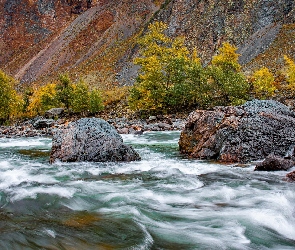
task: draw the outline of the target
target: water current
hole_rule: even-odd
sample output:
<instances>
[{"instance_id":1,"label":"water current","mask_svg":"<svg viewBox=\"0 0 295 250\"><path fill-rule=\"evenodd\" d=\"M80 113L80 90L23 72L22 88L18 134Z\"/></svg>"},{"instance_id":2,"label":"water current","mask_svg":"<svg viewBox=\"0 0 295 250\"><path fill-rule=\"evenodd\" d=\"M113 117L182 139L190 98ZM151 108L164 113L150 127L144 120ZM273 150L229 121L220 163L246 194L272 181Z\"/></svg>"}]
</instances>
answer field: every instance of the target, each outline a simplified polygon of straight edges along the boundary
<instances>
[{"instance_id":1,"label":"water current","mask_svg":"<svg viewBox=\"0 0 295 250\"><path fill-rule=\"evenodd\" d=\"M51 138L38 138L0 139L0 250L29 249L64 249L68 250L101 249L256 249L295 249L295 184L284 181L285 172L253 172L254 164L242 166L223 165L212 162L187 159L178 153L178 144L179 132L149 132L140 136L128 135L123 136L125 142L134 146L143 159L139 162L123 163L48 163L51 145Z\"/></svg>"}]
</instances>

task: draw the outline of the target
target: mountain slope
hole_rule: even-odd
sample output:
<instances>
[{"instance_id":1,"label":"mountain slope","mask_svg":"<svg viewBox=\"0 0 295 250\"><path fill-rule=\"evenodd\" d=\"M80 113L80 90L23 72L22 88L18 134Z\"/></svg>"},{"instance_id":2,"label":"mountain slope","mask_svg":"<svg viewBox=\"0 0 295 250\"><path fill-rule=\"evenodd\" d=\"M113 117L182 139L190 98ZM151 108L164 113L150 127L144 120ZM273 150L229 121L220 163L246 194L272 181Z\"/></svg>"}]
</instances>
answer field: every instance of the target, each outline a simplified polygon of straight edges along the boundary
<instances>
[{"instance_id":1,"label":"mountain slope","mask_svg":"<svg viewBox=\"0 0 295 250\"><path fill-rule=\"evenodd\" d=\"M137 69L132 63L132 59L137 53L136 40L149 22L162 21L168 24L168 34L173 37L180 35L186 36L186 44L191 48L196 47L205 64L209 62L211 58L223 41L228 41L239 47L240 61L244 66L245 70L252 70L262 65L269 66L276 68L282 61L283 53L295 58L295 38L294 34L295 10L295 0L281 0L277 1L263 0L233 0L229 1L205 0L189 0L183 1L169 0L147 1L139 0L109 1L47 0L0 0L4 8L0 10L1 17L0 24L0 46L1 52L0 67L17 78L24 83L36 81L44 82L54 78L58 73L69 71L72 76L83 77L92 84L110 84L118 81L124 84L131 84L136 75Z\"/></svg>"}]
</instances>

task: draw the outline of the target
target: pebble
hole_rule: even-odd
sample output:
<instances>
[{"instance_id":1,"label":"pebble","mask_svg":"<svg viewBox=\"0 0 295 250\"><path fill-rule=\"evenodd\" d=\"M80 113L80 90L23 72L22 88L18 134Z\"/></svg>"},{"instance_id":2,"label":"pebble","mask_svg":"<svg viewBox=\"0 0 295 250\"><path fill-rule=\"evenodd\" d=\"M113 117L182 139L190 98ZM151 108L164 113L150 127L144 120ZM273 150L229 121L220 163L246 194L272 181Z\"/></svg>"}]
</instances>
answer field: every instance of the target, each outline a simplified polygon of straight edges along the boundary
<instances>
[{"instance_id":1,"label":"pebble","mask_svg":"<svg viewBox=\"0 0 295 250\"><path fill-rule=\"evenodd\" d=\"M163 116L155 117L147 119L129 120L125 118L115 118L106 121L114 126L117 130L119 134L134 134L139 135L146 131L164 131L181 130L184 128L185 120L183 119L170 119ZM38 128L36 125L37 118L32 118L34 119L12 126L0 126L0 138L28 137L37 137L41 136L46 137L51 137L55 130L67 124L67 121L64 119L59 119L55 121L48 119L48 127L44 127ZM38 117L39 119L43 119L42 121L45 125L46 119Z\"/></svg>"}]
</instances>

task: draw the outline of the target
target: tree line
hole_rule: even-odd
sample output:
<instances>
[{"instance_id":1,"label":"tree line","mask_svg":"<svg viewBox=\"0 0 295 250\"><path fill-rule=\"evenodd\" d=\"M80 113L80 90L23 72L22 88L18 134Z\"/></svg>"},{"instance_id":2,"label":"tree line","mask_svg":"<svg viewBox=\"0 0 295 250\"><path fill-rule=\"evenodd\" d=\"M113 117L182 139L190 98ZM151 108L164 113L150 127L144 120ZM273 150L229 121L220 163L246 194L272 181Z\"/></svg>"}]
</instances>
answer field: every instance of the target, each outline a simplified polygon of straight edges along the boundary
<instances>
[{"instance_id":1,"label":"tree line","mask_svg":"<svg viewBox=\"0 0 295 250\"><path fill-rule=\"evenodd\" d=\"M23 91L17 91L17 81L0 70L0 123L2 124L10 120L44 114L46 110L56 107L64 107L68 112L77 113L83 115L95 114L103 110L104 106L118 101L128 95L128 105L131 110L144 112L146 114L171 113L194 108L209 108L222 105L239 105L250 99L267 99L280 96L291 98L295 98L295 63L290 57L284 56L285 67L275 74L265 67L260 68L249 76L242 72L242 68L238 61L237 48L227 42L223 43L209 64L204 66L199 58L196 50L191 51L187 48L183 37L170 38L164 33L168 26L160 21L149 25L147 32L139 40L139 55L133 62L140 66L139 74L133 86L129 88L116 88L111 91L106 91L102 94L98 88L92 88L82 80L74 84L67 73L59 76L58 80L38 87L27 88Z\"/></svg>"},{"instance_id":2,"label":"tree line","mask_svg":"<svg viewBox=\"0 0 295 250\"><path fill-rule=\"evenodd\" d=\"M237 48L226 41L221 47L208 65L203 66L201 60L198 56L196 51L190 52L184 43L184 38L180 37L173 39L169 38L165 33L168 25L158 22L149 25L148 32L139 40L140 52L140 56L134 60L141 67L140 72L135 84L130 91L129 103L131 108L135 110L144 110L148 112L169 112L180 111L191 107L204 108L210 108L221 105L237 105L254 98L261 99L265 99L272 98L279 95L293 98L295 87L295 63L288 57L284 55L285 67L275 75L266 67L262 67L249 76L247 76L242 72L242 68L238 61Z\"/></svg>"}]
</instances>

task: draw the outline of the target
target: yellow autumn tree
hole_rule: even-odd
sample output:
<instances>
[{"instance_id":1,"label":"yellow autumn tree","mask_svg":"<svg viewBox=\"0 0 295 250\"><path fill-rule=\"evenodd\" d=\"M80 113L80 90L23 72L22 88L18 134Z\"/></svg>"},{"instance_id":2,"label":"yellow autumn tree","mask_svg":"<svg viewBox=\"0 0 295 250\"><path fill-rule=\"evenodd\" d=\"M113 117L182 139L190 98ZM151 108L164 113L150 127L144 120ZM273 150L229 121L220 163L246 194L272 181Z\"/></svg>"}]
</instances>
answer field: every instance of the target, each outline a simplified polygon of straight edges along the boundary
<instances>
[{"instance_id":1,"label":"yellow autumn tree","mask_svg":"<svg viewBox=\"0 0 295 250\"><path fill-rule=\"evenodd\" d=\"M1 70L0 71L0 124L2 124L9 121L9 120L20 116L22 103L22 100L19 94L16 92L15 87L16 81L11 77L6 74Z\"/></svg>"},{"instance_id":2,"label":"yellow autumn tree","mask_svg":"<svg viewBox=\"0 0 295 250\"><path fill-rule=\"evenodd\" d=\"M54 83L49 83L45 85L34 90L33 93L30 98L30 102L27 108L27 115L30 116L43 115L44 112L52 108L58 107L61 105L59 101L56 97L56 84Z\"/></svg>"},{"instance_id":3,"label":"yellow autumn tree","mask_svg":"<svg viewBox=\"0 0 295 250\"><path fill-rule=\"evenodd\" d=\"M284 58L285 62L285 71L286 77L288 84L287 86L290 91L295 92L295 64L293 60L287 56L285 54Z\"/></svg>"},{"instance_id":4,"label":"yellow autumn tree","mask_svg":"<svg viewBox=\"0 0 295 250\"><path fill-rule=\"evenodd\" d=\"M165 30L167 29L167 25L161 22L156 22L149 25L147 33L139 40L140 51L140 56L135 59L134 63L140 66L139 75L134 86L130 91L129 102L130 107L135 110L146 110L149 112L164 112L170 109L176 110L192 103L194 99L192 91L193 87L192 81L188 80L190 71L197 64L201 66L199 58L193 58L184 44L184 38L178 36L176 39L172 39L165 35Z\"/></svg>"},{"instance_id":5,"label":"yellow autumn tree","mask_svg":"<svg viewBox=\"0 0 295 250\"><path fill-rule=\"evenodd\" d=\"M219 50L217 55L212 58L211 65L207 67L207 73L209 89L208 95L211 97L210 106L221 105L236 105L241 104L248 99L249 85L244 74L241 71L241 66L238 61L239 54L236 52L237 48L226 41Z\"/></svg>"},{"instance_id":6,"label":"yellow autumn tree","mask_svg":"<svg viewBox=\"0 0 295 250\"><path fill-rule=\"evenodd\" d=\"M268 68L264 67L262 67L262 68L254 72L252 76L252 81L254 94L256 98L261 99L267 99L273 96L276 89L275 84L275 80L274 75L270 72Z\"/></svg>"}]
</instances>

